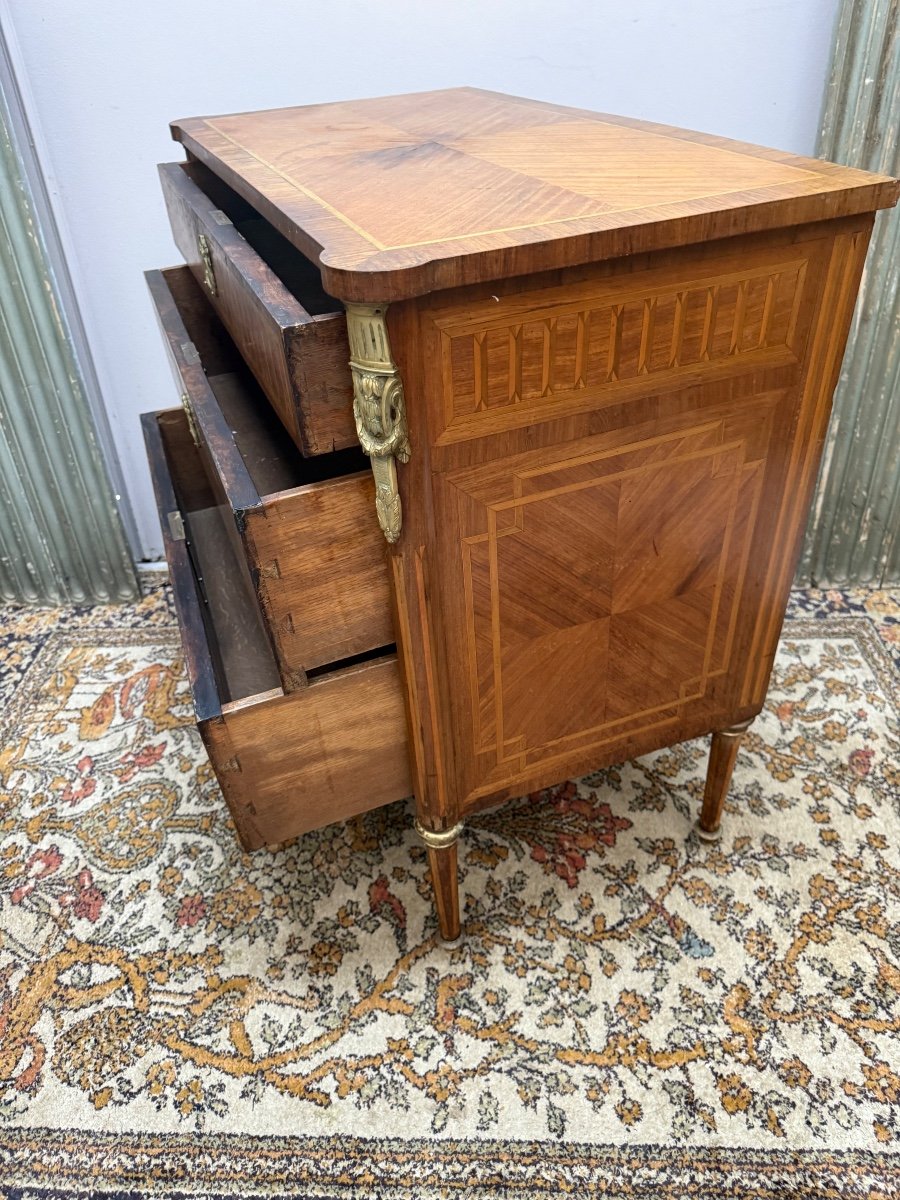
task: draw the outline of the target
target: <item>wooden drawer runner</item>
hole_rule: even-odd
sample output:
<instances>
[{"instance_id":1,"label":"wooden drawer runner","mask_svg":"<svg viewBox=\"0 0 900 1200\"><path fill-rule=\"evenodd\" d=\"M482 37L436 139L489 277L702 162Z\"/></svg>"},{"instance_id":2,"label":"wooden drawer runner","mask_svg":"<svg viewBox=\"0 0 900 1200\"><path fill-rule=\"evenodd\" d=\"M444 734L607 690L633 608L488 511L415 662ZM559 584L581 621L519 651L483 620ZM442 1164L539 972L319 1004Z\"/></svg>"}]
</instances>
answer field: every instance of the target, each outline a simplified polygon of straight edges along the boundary
<instances>
[{"instance_id":1,"label":"wooden drawer runner","mask_svg":"<svg viewBox=\"0 0 900 1200\"><path fill-rule=\"evenodd\" d=\"M304 689L284 693L254 599L241 570L215 497L206 479L183 412L177 409L143 416L142 421L197 723L245 849L282 842L315 828L400 799L410 793L405 719L398 662L393 652L314 677Z\"/></svg>"},{"instance_id":2,"label":"wooden drawer runner","mask_svg":"<svg viewBox=\"0 0 900 1200\"><path fill-rule=\"evenodd\" d=\"M257 597L285 691L303 686L309 671L390 645L394 641L384 540L375 518L374 485L367 457L357 448L304 460L277 420L189 270L184 267L146 274L175 375L213 492L233 516L231 531Z\"/></svg>"},{"instance_id":3,"label":"wooden drawer runner","mask_svg":"<svg viewBox=\"0 0 900 1200\"><path fill-rule=\"evenodd\" d=\"M317 455L356 445L346 323L341 303L323 293L319 269L260 217L256 211L200 163L161 164L160 175L175 242L285 426L304 455Z\"/></svg>"}]
</instances>

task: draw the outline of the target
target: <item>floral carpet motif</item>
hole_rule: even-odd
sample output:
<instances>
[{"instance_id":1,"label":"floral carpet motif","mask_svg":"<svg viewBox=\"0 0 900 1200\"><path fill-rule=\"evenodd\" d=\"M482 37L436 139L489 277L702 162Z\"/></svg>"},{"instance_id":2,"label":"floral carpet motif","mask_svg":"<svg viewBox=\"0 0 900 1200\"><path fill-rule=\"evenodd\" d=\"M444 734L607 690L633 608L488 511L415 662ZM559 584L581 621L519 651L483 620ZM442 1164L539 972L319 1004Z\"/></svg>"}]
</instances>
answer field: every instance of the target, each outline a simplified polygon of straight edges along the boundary
<instances>
[{"instance_id":1,"label":"floral carpet motif","mask_svg":"<svg viewBox=\"0 0 900 1200\"><path fill-rule=\"evenodd\" d=\"M691 832L701 798L707 744L693 741L516 801L471 820L461 846L465 941L452 951L437 943L426 864L405 802L311 834L279 850L242 854L194 725L167 588L157 586L134 608L5 612L0 638L0 1196L437 1196L441 1195L898 1196L900 1184L900 601L885 592L795 593L765 711L745 738L718 845L701 844Z\"/></svg>"}]
</instances>

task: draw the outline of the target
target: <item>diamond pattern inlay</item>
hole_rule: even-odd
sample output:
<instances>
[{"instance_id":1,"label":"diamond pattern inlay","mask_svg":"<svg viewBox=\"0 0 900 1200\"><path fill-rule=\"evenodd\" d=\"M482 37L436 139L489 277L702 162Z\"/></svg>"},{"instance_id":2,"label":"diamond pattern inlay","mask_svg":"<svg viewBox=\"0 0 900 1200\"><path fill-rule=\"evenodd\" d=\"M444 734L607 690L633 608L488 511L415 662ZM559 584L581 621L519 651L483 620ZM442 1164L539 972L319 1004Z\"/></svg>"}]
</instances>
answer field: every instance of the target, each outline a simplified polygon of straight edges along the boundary
<instances>
[{"instance_id":1,"label":"diamond pattern inlay","mask_svg":"<svg viewBox=\"0 0 900 1200\"><path fill-rule=\"evenodd\" d=\"M749 535L748 523L736 521L739 486L746 472L741 444L722 444L722 426L705 426L647 445L556 464L514 478L515 499L486 504L487 532L468 539L465 560L471 603L470 639L475 678L477 741L482 751L492 750L496 763L554 753L561 742L599 742L613 726L666 706L678 706L702 696L709 673L722 670L727 632L740 591L739 581L724 569L739 560L744 546L732 544L735 527L741 542Z\"/></svg>"}]
</instances>

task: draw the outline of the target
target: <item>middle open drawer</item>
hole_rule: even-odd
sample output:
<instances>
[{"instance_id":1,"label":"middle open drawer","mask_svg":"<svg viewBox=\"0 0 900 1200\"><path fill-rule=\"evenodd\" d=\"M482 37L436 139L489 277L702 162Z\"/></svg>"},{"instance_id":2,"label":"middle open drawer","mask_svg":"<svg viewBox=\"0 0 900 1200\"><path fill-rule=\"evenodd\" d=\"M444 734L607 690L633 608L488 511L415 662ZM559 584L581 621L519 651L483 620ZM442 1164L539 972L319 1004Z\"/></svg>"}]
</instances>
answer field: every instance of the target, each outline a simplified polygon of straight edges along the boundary
<instances>
[{"instance_id":1,"label":"middle open drawer","mask_svg":"<svg viewBox=\"0 0 900 1200\"><path fill-rule=\"evenodd\" d=\"M232 516L228 522L258 601L285 691L303 686L309 673L391 644L394 640L383 538L374 516L374 485L367 457L357 448L304 459L281 425L187 267L147 272L147 279L186 412L212 490Z\"/></svg>"}]
</instances>

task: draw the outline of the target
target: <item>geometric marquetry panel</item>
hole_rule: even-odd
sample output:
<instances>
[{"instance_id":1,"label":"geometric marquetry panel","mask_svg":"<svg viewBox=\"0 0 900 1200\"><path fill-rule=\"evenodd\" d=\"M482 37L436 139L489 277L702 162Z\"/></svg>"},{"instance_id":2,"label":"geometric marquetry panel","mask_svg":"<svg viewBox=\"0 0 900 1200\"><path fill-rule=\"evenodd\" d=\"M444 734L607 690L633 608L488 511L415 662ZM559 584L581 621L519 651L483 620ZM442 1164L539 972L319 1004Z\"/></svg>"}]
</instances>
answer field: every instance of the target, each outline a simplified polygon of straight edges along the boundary
<instances>
[{"instance_id":1,"label":"geometric marquetry panel","mask_svg":"<svg viewBox=\"0 0 900 1200\"><path fill-rule=\"evenodd\" d=\"M708 273L688 283L681 279L679 285L637 286L630 293L619 284L613 298L595 294L574 301L530 304L523 320L489 312L461 323L458 318L439 319L446 423L445 439L485 431L484 414L507 415L504 429L526 422L534 412L557 415L571 408L593 404L620 384L645 378L659 385L688 373L699 378L731 366L739 369L794 361L793 338L805 281L806 259L796 258L737 271Z\"/></svg>"},{"instance_id":2,"label":"geometric marquetry panel","mask_svg":"<svg viewBox=\"0 0 900 1200\"><path fill-rule=\"evenodd\" d=\"M746 462L746 441L728 436L721 420L650 441L510 474L505 486L485 498L463 547L475 756L481 760L485 791L534 764L603 745L631 729L678 717L686 705L703 697L709 681L727 670L734 623L761 474L759 461Z\"/></svg>"}]
</instances>

